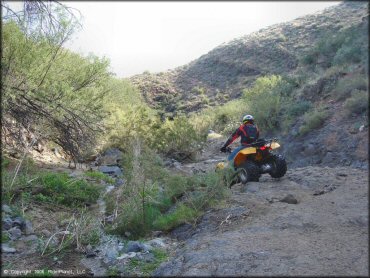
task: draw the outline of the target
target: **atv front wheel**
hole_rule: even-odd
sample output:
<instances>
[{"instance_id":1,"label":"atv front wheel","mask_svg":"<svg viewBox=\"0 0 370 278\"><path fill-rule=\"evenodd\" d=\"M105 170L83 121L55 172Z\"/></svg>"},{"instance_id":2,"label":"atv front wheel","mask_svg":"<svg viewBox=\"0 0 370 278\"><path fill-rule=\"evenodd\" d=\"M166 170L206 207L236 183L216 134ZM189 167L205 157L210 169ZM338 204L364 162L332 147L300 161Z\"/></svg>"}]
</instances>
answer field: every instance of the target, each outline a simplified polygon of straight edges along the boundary
<instances>
[{"instance_id":1,"label":"atv front wheel","mask_svg":"<svg viewBox=\"0 0 370 278\"><path fill-rule=\"evenodd\" d=\"M246 161L239 167L238 168L240 182L243 184L245 184L249 181L254 181L258 182L261 175L260 168L254 162L250 161Z\"/></svg>"},{"instance_id":2,"label":"atv front wheel","mask_svg":"<svg viewBox=\"0 0 370 278\"><path fill-rule=\"evenodd\" d=\"M272 168L269 174L270 174L270 176L274 178L278 178L282 177L286 174L287 170L287 165L285 159L282 155L272 155L270 161L271 166Z\"/></svg>"}]
</instances>

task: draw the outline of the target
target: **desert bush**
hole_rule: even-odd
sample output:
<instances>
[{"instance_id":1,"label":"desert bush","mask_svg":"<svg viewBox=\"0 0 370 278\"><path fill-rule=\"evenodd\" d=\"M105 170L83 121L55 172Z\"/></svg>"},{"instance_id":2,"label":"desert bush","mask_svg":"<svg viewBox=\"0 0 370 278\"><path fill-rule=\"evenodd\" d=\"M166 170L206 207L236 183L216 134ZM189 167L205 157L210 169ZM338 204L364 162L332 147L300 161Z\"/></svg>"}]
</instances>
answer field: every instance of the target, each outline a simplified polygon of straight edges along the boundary
<instances>
[{"instance_id":1,"label":"desert bush","mask_svg":"<svg viewBox=\"0 0 370 278\"><path fill-rule=\"evenodd\" d=\"M191 92L198 95L204 95L206 91L207 90L203 87L197 86L193 88L192 88Z\"/></svg>"},{"instance_id":2,"label":"desert bush","mask_svg":"<svg viewBox=\"0 0 370 278\"><path fill-rule=\"evenodd\" d=\"M195 129L197 133L205 137L210 129L220 133L227 134L235 127L236 128L240 123L241 117L248 111L248 107L246 103L241 100L232 100L222 106L212 107L202 110L202 112L191 115L190 120ZM232 128L229 126L232 125Z\"/></svg>"},{"instance_id":3,"label":"desert bush","mask_svg":"<svg viewBox=\"0 0 370 278\"><path fill-rule=\"evenodd\" d=\"M318 128L323 125L323 124L328 117L329 115L328 111L326 111L323 107L319 107L312 110L307 111L303 116L304 120L304 124L300 127L299 132L300 136L306 134L311 131Z\"/></svg>"},{"instance_id":4,"label":"desert bush","mask_svg":"<svg viewBox=\"0 0 370 278\"><path fill-rule=\"evenodd\" d=\"M366 77L362 75L358 74L353 76L348 75L338 81L333 91L334 97L337 100L342 100L347 98L351 96L352 91L357 90L364 90L366 91L368 86Z\"/></svg>"},{"instance_id":5,"label":"desert bush","mask_svg":"<svg viewBox=\"0 0 370 278\"><path fill-rule=\"evenodd\" d=\"M363 90L355 90L352 92L352 96L345 101L344 106L347 110L347 114L361 114L369 109L369 97L367 92Z\"/></svg>"},{"instance_id":6,"label":"desert bush","mask_svg":"<svg viewBox=\"0 0 370 278\"><path fill-rule=\"evenodd\" d=\"M182 160L186 158L192 158L197 150L199 149L199 144L202 140L202 137L198 135L193 126L185 116L180 116L170 120L166 119L159 128L153 129L152 136L152 140L149 144L154 148L168 156L174 157L175 159Z\"/></svg>"},{"instance_id":7,"label":"desert bush","mask_svg":"<svg viewBox=\"0 0 370 278\"><path fill-rule=\"evenodd\" d=\"M287 90L288 86L287 81L283 80L280 76L271 75L273 76L269 76L258 78L252 88L244 90L244 98L249 105L250 109L250 114L254 115L255 119L259 126L265 130L273 130L279 127L280 118L281 114L282 102L283 97L291 93ZM289 101L285 97L285 102Z\"/></svg>"},{"instance_id":8,"label":"desert bush","mask_svg":"<svg viewBox=\"0 0 370 278\"><path fill-rule=\"evenodd\" d=\"M337 32L322 33L320 38L316 44L301 60L302 63L306 65L311 65L316 64L320 57L324 67L329 67L333 65L339 65L364 62L365 64L368 60L368 34L367 27L364 23L359 25L343 29L342 29Z\"/></svg>"},{"instance_id":9,"label":"desert bush","mask_svg":"<svg viewBox=\"0 0 370 278\"><path fill-rule=\"evenodd\" d=\"M296 117L302 115L311 108L312 103L310 101L302 100L303 101L294 102L289 105L287 109L287 115L290 117Z\"/></svg>"}]
</instances>

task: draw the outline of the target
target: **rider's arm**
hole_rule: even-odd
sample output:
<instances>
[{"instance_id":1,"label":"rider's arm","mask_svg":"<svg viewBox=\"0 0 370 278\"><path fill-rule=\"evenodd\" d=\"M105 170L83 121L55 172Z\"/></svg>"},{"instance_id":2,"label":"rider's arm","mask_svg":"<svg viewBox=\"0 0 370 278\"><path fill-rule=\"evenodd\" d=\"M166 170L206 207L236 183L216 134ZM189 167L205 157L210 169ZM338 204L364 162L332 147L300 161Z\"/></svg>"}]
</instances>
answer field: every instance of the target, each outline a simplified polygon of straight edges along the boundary
<instances>
[{"instance_id":1,"label":"rider's arm","mask_svg":"<svg viewBox=\"0 0 370 278\"><path fill-rule=\"evenodd\" d=\"M229 138L224 145L224 147L226 147L235 141L240 135L240 128L238 128Z\"/></svg>"}]
</instances>

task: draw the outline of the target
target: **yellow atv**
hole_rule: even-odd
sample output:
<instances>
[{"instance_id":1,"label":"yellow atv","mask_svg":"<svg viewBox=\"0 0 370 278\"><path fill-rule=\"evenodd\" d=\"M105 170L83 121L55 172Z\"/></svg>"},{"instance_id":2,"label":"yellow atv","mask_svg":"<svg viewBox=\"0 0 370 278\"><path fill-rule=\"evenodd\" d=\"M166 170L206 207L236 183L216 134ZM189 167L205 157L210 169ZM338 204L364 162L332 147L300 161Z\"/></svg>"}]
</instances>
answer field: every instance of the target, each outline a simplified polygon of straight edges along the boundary
<instances>
[{"instance_id":1,"label":"yellow atv","mask_svg":"<svg viewBox=\"0 0 370 278\"><path fill-rule=\"evenodd\" d=\"M234 184L238 182L245 184L249 181L259 181L261 174L268 173L274 178L279 178L284 176L287 170L287 167L285 159L282 155L273 153L272 151L280 147L280 145L275 138L273 139L260 139L253 143L247 145L236 153L229 155L228 162L221 162L217 164L216 169L224 169L229 167L235 170L233 177L229 186L231 187ZM227 152L231 152L229 147Z\"/></svg>"}]
</instances>

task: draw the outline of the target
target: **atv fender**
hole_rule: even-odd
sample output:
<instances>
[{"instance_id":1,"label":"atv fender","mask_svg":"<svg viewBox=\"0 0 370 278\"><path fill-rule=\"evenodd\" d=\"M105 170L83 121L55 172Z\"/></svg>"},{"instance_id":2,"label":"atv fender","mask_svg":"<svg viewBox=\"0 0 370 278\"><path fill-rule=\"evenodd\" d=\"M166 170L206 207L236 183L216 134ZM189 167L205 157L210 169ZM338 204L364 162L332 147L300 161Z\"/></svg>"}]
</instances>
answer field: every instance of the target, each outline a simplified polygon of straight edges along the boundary
<instances>
[{"instance_id":1,"label":"atv fender","mask_svg":"<svg viewBox=\"0 0 370 278\"><path fill-rule=\"evenodd\" d=\"M234 165L237 167L243 163L246 159L246 156L250 154L254 154L257 153L257 148L253 147L249 147L241 150L237 153L234 159Z\"/></svg>"}]
</instances>

